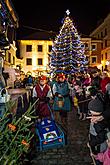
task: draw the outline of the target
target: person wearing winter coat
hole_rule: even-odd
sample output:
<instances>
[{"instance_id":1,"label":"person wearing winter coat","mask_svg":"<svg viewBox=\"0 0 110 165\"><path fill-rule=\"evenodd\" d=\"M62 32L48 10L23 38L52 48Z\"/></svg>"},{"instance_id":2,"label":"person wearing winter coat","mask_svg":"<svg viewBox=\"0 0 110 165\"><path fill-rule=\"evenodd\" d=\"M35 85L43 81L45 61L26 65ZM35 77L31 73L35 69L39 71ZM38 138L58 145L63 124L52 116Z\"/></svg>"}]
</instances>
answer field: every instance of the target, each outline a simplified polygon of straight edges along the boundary
<instances>
[{"instance_id":1,"label":"person wearing winter coat","mask_svg":"<svg viewBox=\"0 0 110 165\"><path fill-rule=\"evenodd\" d=\"M66 80L65 79L65 75L63 73L59 73L57 76L57 81L53 86L53 92L54 98L53 109L56 113L57 114L56 119L57 120L61 120L61 123L65 125L66 125L67 115L67 111L68 113L71 109L70 95L69 95L70 93L69 86ZM59 118L61 119L58 119Z\"/></svg>"},{"instance_id":2,"label":"person wearing winter coat","mask_svg":"<svg viewBox=\"0 0 110 165\"><path fill-rule=\"evenodd\" d=\"M97 155L92 154L93 157L97 160L98 160L104 164L102 165L110 165L110 132L108 132L107 135L107 141L106 139L107 144L107 148L105 152L98 153Z\"/></svg>"},{"instance_id":3,"label":"person wearing winter coat","mask_svg":"<svg viewBox=\"0 0 110 165\"><path fill-rule=\"evenodd\" d=\"M102 98L103 102L103 106L104 110L99 116L95 116L87 117L92 121L90 122L95 123L105 120L106 121L109 129L110 131L110 83L108 83L105 88L106 88L106 91L104 95L103 93L103 100ZM95 95L99 92L95 89L90 92L92 95ZM90 87L89 90L91 89ZM101 94L100 92L99 94Z\"/></svg>"},{"instance_id":4,"label":"person wearing winter coat","mask_svg":"<svg viewBox=\"0 0 110 165\"><path fill-rule=\"evenodd\" d=\"M105 151L107 146L105 142L106 140L107 126L107 122L104 120L96 123L90 122L89 137L89 145L91 148L93 154L97 154L101 152L104 152ZM91 92L92 96L92 100L89 102L88 107L89 111L91 116L98 116L102 114L104 110L103 101L103 95L101 93L97 93L97 91L93 90ZM96 159L96 164L99 165L103 164L97 160Z\"/></svg>"},{"instance_id":5,"label":"person wearing winter coat","mask_svg":"<svg viewBox=\"0 0 110 165\"><path fill-rule=\"evenodd\" d=\"M92 77L91 86L93 86L97 88L98 89L100 89L101 78L98 71L96 71L92 73Z\"/></svg>"},{"instance_id":6,"label":"person wearing winter coat","mask_svg":"<svg viewBox=\"0 0 110 165\"><path fill-rule=\"evenodd\" d=\"M82 84L83 86L87 86L91 85L91 79L90 74L85 74L85 76L84 80Z\"/></svg>"},{"instance_id":7,"label":"person wearing winter coat","mask_svg":"<svg viewBox=\"0 0 110 165\"><path fill-rule=\"evenodd\" d=\"M33 90L33 98L34 100L39 99L38 103L36 105L36 113L38 117L39 115L39 119L40 118L50 117L51 116L48 104L50 99L52 98L52 94L50 86L47 84L47 77L43 75L39 77L39 81L36 85Z\"/></svg>"},{"instance_id":8,"label":"person wearing winter coat","mask_svg":"<svg viewBox=\"0 0 110 165\"><path fill-rule=\"evenodd\" d=\"M101 84L99 85L101 85L101 89L104 94L106 91L106 86L109 82L110 84L110 78L107 71L103 71L102 76Z\"/></svg>"}]
</instances>

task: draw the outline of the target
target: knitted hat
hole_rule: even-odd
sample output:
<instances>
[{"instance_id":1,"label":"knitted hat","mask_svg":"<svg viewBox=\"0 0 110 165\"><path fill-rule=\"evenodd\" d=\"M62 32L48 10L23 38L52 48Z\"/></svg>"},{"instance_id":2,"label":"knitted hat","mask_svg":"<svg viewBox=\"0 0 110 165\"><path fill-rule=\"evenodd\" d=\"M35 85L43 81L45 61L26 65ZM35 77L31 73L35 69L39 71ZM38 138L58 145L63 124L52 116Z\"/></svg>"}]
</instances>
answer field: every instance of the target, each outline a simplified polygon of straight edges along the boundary
<instances>
[{"instance_id":1,"label":"knitted hat","mask_svg":"<svg viewBox=\"0 0 110 165\"><path fill-rule=\"evenodd\" d=\"M47 80L47 77L43 75L39 77L39 80Z\"/></svg>"},{"instance_id":2,"label":"knitted hat","mask_svg":"<svg viewBox=\"0 0 110 165\"><path fill-rule=\"evenodd\" d=\"M88 108L90 111L99 112L99 113L103 112L103 102L102 102L97 98L96 98L92 100L88 103Z\"/></svg>"},{"instance_id":3,"label":"knitted hat","mask_svg":"<svg viewBox=\"0 0 110 165\"><path fill-rule=\"evenodd\" d=\"M65 75L63 73L59 73L57 76L59 77L57 78L61 78L65 79Z\"/></svg>"},{"instance_id":4,"label":"knitted hat","mask_svg":"<svg viewBox=\"0 0 110 165\"><path fill-rule=\"evenodd\" d=\"M93 86L88 89L90 93L91 96L95 96L98 92L97 89Z\"/></svg>"}]
</instances>

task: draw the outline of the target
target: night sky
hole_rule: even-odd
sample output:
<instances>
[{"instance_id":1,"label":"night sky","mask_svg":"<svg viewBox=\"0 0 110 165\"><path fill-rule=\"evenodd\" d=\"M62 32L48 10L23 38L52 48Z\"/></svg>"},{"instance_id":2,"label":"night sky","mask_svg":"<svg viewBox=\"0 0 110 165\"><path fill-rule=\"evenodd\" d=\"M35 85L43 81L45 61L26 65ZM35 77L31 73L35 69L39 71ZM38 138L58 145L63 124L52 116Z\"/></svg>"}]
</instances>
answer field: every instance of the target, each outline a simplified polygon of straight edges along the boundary
<instances>
[{"instance_id":1,"label":"night sky","mask_svg":"<svg viewBox=\"0 0 110 165\"><path fill-rule=\"evenodd\" d=\"M56 0L51 1L49 0L12 0L12 2L17 13L19 17L19 26L20 24L18 31L19 35L25 35L31 32L35 32L38 29L42 29L48 31L54 31L59 32L60 28L62 25L62 19L64 18L65 12L68 8L70 11L70 15L72 18L74 22L74 24L80 34L84 34L87 35L94 30L97 25L97 23L104 19L110 11L110 0L70 0L72 1L66 0L68 1ZM36 30L31 31L31 28L35 28ZM23 26L27 26L30 28L28 29L27 29Z\"/></svg>"}]
</instances>

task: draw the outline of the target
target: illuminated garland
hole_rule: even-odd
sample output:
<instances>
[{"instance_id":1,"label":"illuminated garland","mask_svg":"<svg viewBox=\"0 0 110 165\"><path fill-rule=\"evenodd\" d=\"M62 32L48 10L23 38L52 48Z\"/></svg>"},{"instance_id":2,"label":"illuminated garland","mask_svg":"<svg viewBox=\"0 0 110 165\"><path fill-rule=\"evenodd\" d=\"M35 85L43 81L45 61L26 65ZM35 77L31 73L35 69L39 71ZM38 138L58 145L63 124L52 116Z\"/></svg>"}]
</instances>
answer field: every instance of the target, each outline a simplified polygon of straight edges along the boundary
<instances>
[{"instance_id":1,"label":"illuminated garland","mask_svg":"<svg viewBox=\"0 0 110 165\"><path fill-rule=\"evenodd\" d=\"M49 65L51 72L51 73L58 72L62 70L62 72L68 74L79 71L84 70L85 66L87 63L86 57L84 54L84 48L79 36L77 30L73 24L72 20L68 17L70 16L68 15L64 18L63 22L64 21L63 25L60 30L59 35L57 35L55 40L53 44L52 50L52 54L50 56L50 61Z\"/></svg>"}]
</instances>

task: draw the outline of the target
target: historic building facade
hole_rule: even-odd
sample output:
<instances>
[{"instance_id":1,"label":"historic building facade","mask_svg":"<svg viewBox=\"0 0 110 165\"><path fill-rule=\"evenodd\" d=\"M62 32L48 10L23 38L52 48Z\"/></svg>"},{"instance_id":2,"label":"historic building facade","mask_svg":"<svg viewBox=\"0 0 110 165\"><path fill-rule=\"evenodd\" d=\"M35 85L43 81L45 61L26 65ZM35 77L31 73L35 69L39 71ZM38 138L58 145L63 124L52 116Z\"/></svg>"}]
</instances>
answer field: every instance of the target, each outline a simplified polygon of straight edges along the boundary
<instances>
[{"instance_id":1,"label":"historic building facade","mask_svg":"<svg viewBox=\"0 0 110 165\"><path fill-rule=\"evenodd\" d=\"M48 33L48 35L43 32L38 32L26 37L23 39L18 41L19 43L20 52L20 56L22 59L22 64L19 63L18 65L21 65L21 70L26 74L30 74L33 76L35 76L44 73L42 74L47 74L49 69L48 67L49 61L49 55L51 52L53 42L51 38L50 40L50 36ZM95 67L95 66L99 67L101 63L101 43L102 41L98 39L99 40L93 40L89 37L87 38L81 38L85 51L85 55L87 56L88 60L89 61L88 66Z\"/></svg>"},{"instance_id":2,"label":"historic building facade","mask_svg":"<svg viewBox=\"0 0 110 165\"><path fill-rule=\"evenodd\" d=\"M8 77L6 86L12 86L13 88L14 83L13 83L16 78L16 50L17 50L15 41L16 39L16 29L17 29L19 25L18 22L19 20L15 10L11 1L12 0L0 0L0 55L3 59L3 64L4 74L7 75L9 74L9 79Z\"/></svg>"},{"instance_id":3,"label":"historic building facade","mask_svg":"<svg viewBox=\"0 0 110 165\"><path fill-rule=\"evenodd\" d=\"M101 39L102 40L101 47L101 66L102 70L107 69L110 71L110 12L107 16L102 22L90 35L90 37L97 39Z\"/></svg>"}]
</instances>

